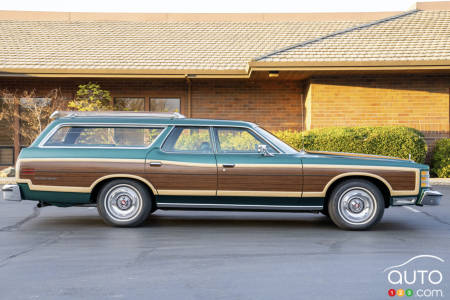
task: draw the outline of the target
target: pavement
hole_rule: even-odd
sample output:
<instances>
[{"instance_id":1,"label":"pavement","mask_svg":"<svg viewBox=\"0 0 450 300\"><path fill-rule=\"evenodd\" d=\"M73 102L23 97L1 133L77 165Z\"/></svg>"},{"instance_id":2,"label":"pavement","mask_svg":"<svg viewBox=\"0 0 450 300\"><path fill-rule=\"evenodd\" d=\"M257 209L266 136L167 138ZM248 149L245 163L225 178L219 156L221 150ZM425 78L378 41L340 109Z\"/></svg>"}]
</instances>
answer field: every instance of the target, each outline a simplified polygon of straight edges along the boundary
<instances>
[{"instance_id":1,"label":"pavement","mask_svg":"<svg viewBox=\"0 0 450 300\"><path fill-rule=\"evenodd\" d=\"M368 232L354 232L338 230L325 216L317 214L230 212L156 211L143 227L129 229L109 227L102 222L95 208L64 208L48 207L37 209L34 202L24 201L19 203L0 201L0 299L234 299L395 299L387 295L389 289L410 288L415 292L411 298L431 298L419 296L419 289L440 290L442 294L436 294L430 299L450 299L450 186L435 186L445 195L439 207L399 207L386 209L382 222ZM440 257L444 262L428 257L418 258L408 264L421 264L420 268L438 269L443 278L438 285L415 283L411 285L391 284L383 270L394 265L399 265L418 255L431 255ZM433 282L439 281L435 272Z\"/></svg>"}]
</instances>

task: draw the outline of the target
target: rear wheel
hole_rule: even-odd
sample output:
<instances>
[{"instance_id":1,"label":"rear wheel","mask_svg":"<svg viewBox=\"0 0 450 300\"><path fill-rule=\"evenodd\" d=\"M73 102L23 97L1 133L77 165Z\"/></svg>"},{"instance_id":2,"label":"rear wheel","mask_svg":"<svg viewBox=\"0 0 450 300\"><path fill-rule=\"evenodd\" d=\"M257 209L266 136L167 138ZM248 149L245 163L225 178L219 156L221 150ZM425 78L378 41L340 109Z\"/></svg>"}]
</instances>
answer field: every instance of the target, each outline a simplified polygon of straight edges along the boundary
<instances>
[{"instance_id":1,"label":"rear wheel","mask_svg":"<svg viewBox=\"0 0 450 300\"><path fill-rule=\"evenodd\" d=\"M122 227L133 227L141 225L149 216L152 210L151 196L147 188L140 183L132 180L124 179L117 179L105 184L98 195L97 206L99 212L106 224Z\"/></svg>"},{"instance_id":2,"label":"rear wheel","mask_svg":"<svg viewBox=\"0 0 450 300\"><path fill-rule=\"evenodd\" d=\"M381 220L384 213L384 199L382 194L378 188L369 181L357 179L341 182L332 192L328 204L328 212L331 219L338 227L348 230L364 230L369 228Z\"/></svg>"}]
</instances>

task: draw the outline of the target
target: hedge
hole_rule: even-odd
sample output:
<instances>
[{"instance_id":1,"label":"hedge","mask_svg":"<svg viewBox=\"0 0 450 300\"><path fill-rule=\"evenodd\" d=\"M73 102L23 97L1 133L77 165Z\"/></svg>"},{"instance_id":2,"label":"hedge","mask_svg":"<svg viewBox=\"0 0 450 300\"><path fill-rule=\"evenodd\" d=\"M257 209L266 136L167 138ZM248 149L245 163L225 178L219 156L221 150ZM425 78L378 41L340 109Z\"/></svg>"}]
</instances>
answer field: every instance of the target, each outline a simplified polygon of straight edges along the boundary
<instances>
[{"instance_id":1,"label":"hedge","mask_svg":"<svg viewBox=\"0 0 450 300\"><path fill-rule=\"evenodd\" d=\"M450 139L442 139L437 141L433 152L432 159L432 172L437 176L443 178L450 178Z\"/></svg>"},{"instance_id":2,"label":"hedge","mask_svg":"<svg viewBox=\"0 0 450 300\"><path fill-rule=\"evenodd\" d=\"M290 130L278 131L273 133L296 149L327 151L372 154L389 156L408 159L410 154L414 161L423 163L425 159L427 151L427 146L421 132L412 128L396 126L389 126L387 127L334 127L318 129L303 132Z\"/></svg>"}]
</instances>

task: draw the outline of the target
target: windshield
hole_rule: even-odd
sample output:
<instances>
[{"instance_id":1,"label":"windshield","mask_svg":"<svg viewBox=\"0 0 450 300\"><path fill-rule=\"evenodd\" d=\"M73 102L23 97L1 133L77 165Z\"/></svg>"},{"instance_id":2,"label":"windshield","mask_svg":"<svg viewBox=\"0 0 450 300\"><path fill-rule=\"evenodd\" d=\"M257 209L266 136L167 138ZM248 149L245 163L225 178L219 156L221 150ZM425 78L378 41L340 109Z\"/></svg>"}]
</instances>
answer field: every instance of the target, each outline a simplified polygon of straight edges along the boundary
<instances>
[{"instance_id":1,"label":"windshield","mask_svg":"<svg viewBox=\"0 0 450 300\"><path fill-rule=\"evenodd\" d=\"M268 140L279 149L283 152L287 154L293 154L299 152L293 148L282 141L278 139L278 138L268 131L260 127L255 127L254 129L266 139Z\"/></svg>"}]
</instances>

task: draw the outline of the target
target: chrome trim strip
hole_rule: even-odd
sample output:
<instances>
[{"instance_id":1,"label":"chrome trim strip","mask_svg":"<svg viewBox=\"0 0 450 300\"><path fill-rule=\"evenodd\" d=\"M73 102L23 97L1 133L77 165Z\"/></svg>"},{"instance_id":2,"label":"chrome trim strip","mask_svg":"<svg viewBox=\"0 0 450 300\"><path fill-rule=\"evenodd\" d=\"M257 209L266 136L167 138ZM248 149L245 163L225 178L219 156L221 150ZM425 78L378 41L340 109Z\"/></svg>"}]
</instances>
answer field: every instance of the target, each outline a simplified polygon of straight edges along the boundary
<instances>
[{"instance_id":1,"label":"chrome trim strip","mask_svg":"<svg viewBox=\"0 0 450 300\"><path fill-rule=\"evenodd\" d=\"M233 209L256 210L278 210L291 211L312 210L310 211L317 210L321 210L324 206L297 206L275 205L251 205L229 204L204 204L182 203L157 203L157 208L200 208L223 209Z\"/></svg>"},{"instance_id":2,"label":"chrome trim strip","mask_svg":"<svg viewBox=\"0 0 450 300\"><path fill-rule=\"evenodd\" d=\"M168 125L139 124L132 123L61 123L54 127L42 140L37 147L42 148L58 148L81 149L137 149L135 150L144 149L149 149L158 139L165 131ZM118 127L129 128L127 127L136 128L163 128L159 134L153 141L150 145L143 147L111 147L89 146L46 146L45 144L60 128L67 126L90 127Z\"/></svg>"}]
</instances>

